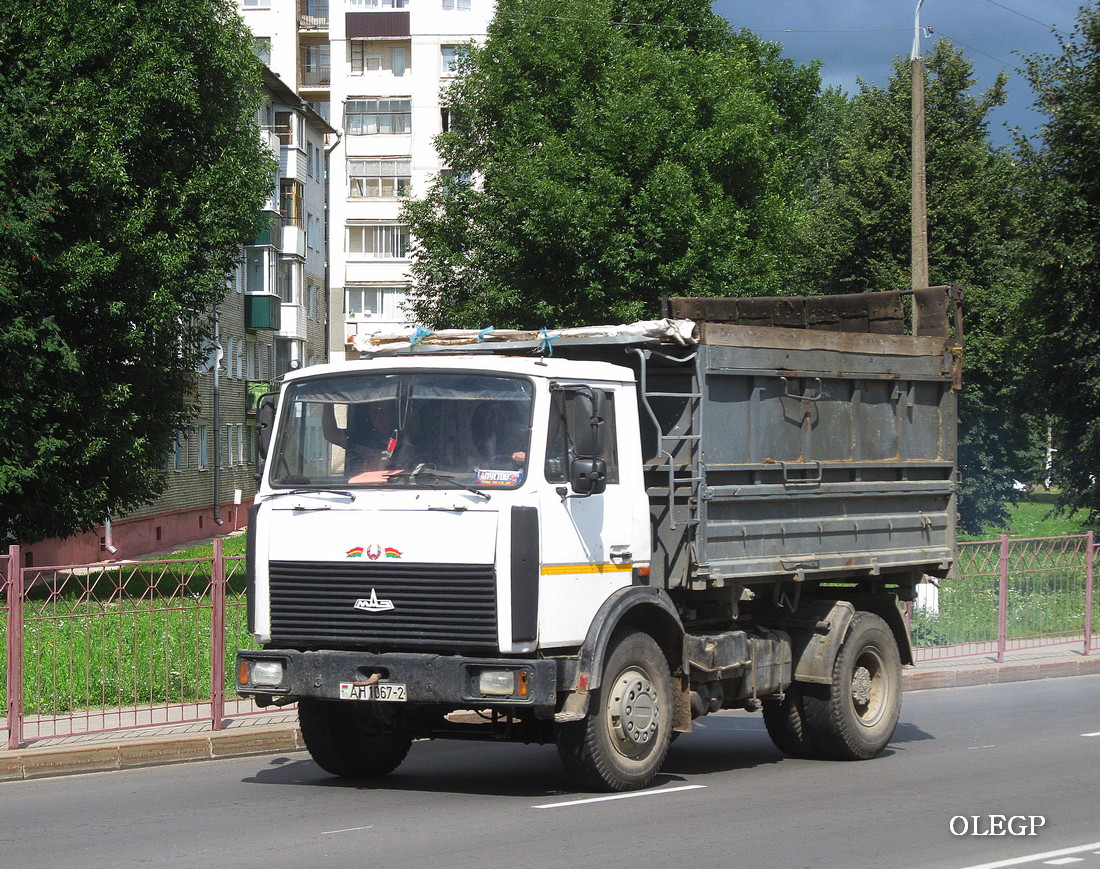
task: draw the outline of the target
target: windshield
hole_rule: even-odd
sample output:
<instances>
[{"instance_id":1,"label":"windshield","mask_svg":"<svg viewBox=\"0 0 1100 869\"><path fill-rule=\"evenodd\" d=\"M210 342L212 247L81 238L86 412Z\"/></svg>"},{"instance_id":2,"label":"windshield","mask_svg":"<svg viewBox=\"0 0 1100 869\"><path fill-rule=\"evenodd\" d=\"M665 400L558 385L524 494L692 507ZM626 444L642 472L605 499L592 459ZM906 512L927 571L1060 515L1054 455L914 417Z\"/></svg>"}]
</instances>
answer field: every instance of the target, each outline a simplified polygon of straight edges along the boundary
<instances>
[{"instance_id":1,"label":"windshield","mask_svg":"<svg viewBox=\"0 0 1100 869\"><path fill-rule=\"evenodd\" d=\"M527 473L533 393L531 382L515 377L467 373L418 372L408 373L351 374L297 382L288 387L280 409L279 436L270 457L271 483L274 487L335 486L498 489L519 487Z\"/></svg>"}]
</instances>

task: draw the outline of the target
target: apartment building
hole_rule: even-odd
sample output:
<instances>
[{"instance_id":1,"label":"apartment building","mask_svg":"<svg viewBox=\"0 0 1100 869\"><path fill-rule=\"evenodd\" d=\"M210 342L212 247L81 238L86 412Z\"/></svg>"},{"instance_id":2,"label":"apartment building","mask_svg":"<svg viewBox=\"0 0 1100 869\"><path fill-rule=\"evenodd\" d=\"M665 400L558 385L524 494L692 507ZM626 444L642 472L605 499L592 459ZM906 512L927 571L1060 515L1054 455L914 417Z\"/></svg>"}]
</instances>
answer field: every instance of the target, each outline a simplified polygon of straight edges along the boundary
<instances>
[{"instance_id":1,"label":"apartment building","mask_svg":"<svg viewBox=\"0 0 1100 869\"><path fill-rule=\"evenodd\" d=\"M41 542L23 550L24 566L87 562L146 553L242 528L255 491L256 443L254 424L256 402L289 369L327 360L326 231L325 152L336 132L280 78L265 69L263 79L265 99L256 121L259 134L279 164L253 243L245 248L235 273L227 277L227 290L216 310L210 313L216 330L195 390L201 410L188 430L178 432L161 468L168 484L156 502L125 516L116 516L94 533Z\"/></svg>"},{"instance_id":2,"label":"apartment building","mask_svg":"<svg viewBox=\"0 0 1100 869\"><path fill-rule=\"evenodd\" d=\"M339 132L329 158L329 352L332 359L343 358L354 336L410 324L404 305L408 287L409 232L400 220L401 197L423 191L441 168L432 141L447 123L447 110L440 95L466 45L483 38L494 8L492 0L238 0L240 11L272 69Z\"/></svg>"}]
</instances>

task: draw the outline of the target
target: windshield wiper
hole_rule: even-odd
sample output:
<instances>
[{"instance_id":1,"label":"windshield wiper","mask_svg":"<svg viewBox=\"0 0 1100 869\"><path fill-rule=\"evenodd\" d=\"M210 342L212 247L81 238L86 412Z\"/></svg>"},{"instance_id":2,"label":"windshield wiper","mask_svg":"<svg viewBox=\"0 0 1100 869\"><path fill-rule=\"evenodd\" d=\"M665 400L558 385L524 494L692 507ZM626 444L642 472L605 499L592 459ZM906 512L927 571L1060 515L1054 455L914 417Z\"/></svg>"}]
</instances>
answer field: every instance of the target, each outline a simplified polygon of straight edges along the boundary
<instances>
[{"instance_id":1,"label":"windshield wiper","mask_svg":"<svg viewBox=\"0 0 1100 869\"><path fill-rule=\"evenodd\" d=\"M422 464L411 470L398 471L386 475L387 481L394 479L406 479L414 483L418 480L441 483L448 487L459 488L481 497L487 501L491 499L490 494L460 482L454 477L438 473L428 469Z\"/></svg>"},{"instance_id":2,"label":"windshield wiper","mask_svg":"<svg viewBox=\"0 0 1100 869\"><path fill-rule=\"evenodd\" d=\"M300 488L291 490L273 492L269 497L279 497L291 495L316 494L320 494L324 493L346 497L353 502L356 498L355 494L349 491L343 490L325 488L307 489Z\"/></svg>"}]
</instances>

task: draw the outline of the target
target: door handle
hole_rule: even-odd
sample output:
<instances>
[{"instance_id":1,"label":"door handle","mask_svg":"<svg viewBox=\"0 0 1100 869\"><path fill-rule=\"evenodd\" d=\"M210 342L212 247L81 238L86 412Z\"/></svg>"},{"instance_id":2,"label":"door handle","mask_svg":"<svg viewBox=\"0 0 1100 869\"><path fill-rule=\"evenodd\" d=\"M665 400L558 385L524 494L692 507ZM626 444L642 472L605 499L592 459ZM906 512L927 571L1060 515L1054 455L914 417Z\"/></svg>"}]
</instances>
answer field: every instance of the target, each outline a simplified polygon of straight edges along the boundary
<instances>
[{"instance_id":1,"label":"door handle","mask_svg":"<svg viewBox=\"0 0 1100 869\"><path fill-rule=\"evenodd\" d=\"M627 563L632 561L632 550L630 545L614 545L610 547L610 558L613 563Z\"/></svg>"}]
</instances>

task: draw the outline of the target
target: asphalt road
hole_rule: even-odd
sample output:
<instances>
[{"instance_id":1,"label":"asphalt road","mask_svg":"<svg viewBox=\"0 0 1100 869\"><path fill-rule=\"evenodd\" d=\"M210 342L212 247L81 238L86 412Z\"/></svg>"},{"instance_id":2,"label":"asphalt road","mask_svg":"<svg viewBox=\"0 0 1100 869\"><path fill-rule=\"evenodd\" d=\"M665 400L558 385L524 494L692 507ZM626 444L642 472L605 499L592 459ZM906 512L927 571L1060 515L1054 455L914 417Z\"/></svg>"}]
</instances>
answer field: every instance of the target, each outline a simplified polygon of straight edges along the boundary
<instances>
[{"instance_id":1,"label":"asphalt road","mask_svg":"<svg viewBox=\"0 0 1100 869\"><path fill-rule=\"evenodd\" d=\"M1063 865L1100 869L1100 675L907 694L896 739L882 757L861 764L786 760L770 745L759 716L731 712L709 717L673 745L663 776L647 792L609 799L568 791L553 747L446 742L416 744L404 766L379 784L365 786L329 778L302 752L0 784L0 862L5 867L306 867L602 867L744 867L992 867Z\"/></svg>"}]
</instances>

